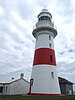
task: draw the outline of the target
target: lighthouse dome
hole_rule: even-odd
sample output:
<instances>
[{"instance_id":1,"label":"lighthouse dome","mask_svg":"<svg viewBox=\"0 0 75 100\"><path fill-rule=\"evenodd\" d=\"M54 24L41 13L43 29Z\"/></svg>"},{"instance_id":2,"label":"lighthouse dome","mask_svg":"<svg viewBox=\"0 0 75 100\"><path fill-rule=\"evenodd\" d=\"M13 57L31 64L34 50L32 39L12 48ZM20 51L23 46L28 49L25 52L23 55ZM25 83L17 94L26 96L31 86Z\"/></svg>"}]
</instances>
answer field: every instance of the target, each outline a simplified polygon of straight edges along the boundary
<instances>
[{"instance_id":1,"label":"lighthouse dome","mask_svg":"<svg viewBox=\"0 0 75 100\"><path fill-rule=\"evenodd\" d=\"M48 10L47 9L43 9L42 12L48 12Z\"/></svg>"},{"instance_id":2,"label":"lighthouse dome","mask_svg":"<svg viewBox=\"0 0 75 100\"><path fill-rule=\"evenodd\" d=\"M46 20L51 21L52 17L52 16L48 11L47 9L43 9L42 11L38 16L38 21L41 21Z\"/></svg>"},{"instance_id":3,"label":"lighthouse dome","mask_svg":"<svg viewBox=\"0 0 75 100\"><path fill-rule=\"evenodd\" d=\"M49 35L50 34L54 37L52 38L56 37L57 33L57 31L55 27L54 28L54 23L52 21L52 17L51 13L49 13L47 9L43 9L39 15L37 16L38 18L38 22L37 22L35 27L34 28L33 32L32 33L35 38L38 34L41 34L44 29L44 32L48 33L49 31Z\"/></svg>"}]
</instances>

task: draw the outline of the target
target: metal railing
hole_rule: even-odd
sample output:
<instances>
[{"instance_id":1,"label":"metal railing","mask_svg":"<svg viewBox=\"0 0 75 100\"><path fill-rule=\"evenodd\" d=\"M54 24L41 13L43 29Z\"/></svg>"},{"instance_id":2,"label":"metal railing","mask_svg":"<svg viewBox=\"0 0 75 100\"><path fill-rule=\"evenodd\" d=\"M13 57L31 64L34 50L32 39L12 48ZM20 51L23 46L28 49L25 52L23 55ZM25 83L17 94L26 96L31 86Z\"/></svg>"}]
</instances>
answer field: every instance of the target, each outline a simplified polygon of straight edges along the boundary
<instances>
[{"instance_id":1,"label":"metal railing","mask_svg":"<svg viewBox=\"0 0 75 100\"><path fill-rule=\"evenodd\" d=\"M44 21L40 21L36 23L33 27L33 30L37 28L38 27L44 26L48 26L53 28L57 30L57 28L54 24L54 22L52 20L51 22L46 20L42 20Z\"/></svg>"}]
</instances>

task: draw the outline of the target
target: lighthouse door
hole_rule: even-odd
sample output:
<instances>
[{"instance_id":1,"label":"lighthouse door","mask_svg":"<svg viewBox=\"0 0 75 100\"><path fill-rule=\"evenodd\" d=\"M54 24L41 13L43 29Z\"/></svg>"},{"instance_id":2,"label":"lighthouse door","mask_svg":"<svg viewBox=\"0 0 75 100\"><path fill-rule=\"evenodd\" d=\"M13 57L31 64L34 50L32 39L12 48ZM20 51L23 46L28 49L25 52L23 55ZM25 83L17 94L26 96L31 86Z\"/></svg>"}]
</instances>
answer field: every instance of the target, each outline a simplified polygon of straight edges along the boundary
<instances>
[{"instance_id":1,"label":"lighthouse door","mask_svg":"<svg viewBox=\"0 0 75 100\"><path fill-rule=\"evenodd\" d=\"M34 80L35 79L30 79L30 85L29 94L31 94L31 88L33 84Z\"/></svg>"}]
</instances>

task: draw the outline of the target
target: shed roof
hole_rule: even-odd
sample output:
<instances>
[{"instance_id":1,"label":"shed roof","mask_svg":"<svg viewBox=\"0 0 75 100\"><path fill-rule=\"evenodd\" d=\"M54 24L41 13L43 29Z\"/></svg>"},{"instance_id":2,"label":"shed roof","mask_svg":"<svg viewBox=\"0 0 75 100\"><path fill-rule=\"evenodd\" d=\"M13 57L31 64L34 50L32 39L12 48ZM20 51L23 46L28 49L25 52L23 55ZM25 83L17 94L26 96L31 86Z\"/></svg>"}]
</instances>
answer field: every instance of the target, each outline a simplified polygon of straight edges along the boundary
<instances>
[{"instance_id":1,"label":"shed roof","mask_svg":"<svg viewBox=\"0 0 75 100\"><path fill-rule=\"evenodd\" d=\"M59 81L59 84L75 84L69 81L64 78L58 77Z\"/></svg>"}]
</instances>

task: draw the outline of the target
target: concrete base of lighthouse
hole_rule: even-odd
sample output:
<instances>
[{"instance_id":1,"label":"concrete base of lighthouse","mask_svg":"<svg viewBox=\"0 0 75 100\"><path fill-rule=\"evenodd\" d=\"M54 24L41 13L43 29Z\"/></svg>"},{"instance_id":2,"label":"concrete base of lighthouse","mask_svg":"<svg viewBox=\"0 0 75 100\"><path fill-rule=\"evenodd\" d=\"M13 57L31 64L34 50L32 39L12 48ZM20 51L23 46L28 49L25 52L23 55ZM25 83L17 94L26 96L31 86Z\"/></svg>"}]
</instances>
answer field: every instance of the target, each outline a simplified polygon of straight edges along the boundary
<instances>
[{"instance_id":1,"label":"concrete base of lighthouse","mask_svg":"<svg viewBox=\"0 0 75 100\"><path fill-rule=\"evenodd\" d=\"M33 96L63 96L60 94L51 94L39 93L28 93L28 95Z\"/></svg>"},{"instance_id":2,"label":"concrete base of lighthouse","mask_svg":"<svg viewBox=\"0 0 75 100\"><path fill-rule=\"evenodd\" d=\"M44 65L35 65L33 68L31 79L33 79L33 83L31 87L31 90L29 94L32 95L48 96L59 96L60 94L59 84L57 75L56 66L52 65L48 65L42 64Z\"/></svg>"}]
</instances>

